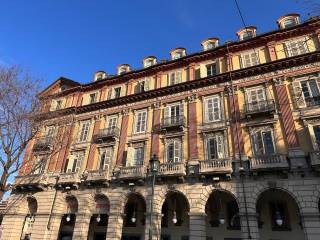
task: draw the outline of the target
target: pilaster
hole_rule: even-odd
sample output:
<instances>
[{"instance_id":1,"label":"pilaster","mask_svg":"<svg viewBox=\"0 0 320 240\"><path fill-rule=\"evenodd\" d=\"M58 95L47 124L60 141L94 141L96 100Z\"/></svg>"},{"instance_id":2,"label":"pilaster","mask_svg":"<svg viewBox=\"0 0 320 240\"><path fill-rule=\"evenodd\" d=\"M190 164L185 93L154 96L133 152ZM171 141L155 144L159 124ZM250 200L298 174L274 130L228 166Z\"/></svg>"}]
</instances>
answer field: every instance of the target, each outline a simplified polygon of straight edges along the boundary
<instances>
[{"instance_id":1,"label":"pilaster","mask_svg":"<svg viewBox=\"0 0 320 240\"><path fill-rule=\"evenodd\" d=\"M86 168L88 170L92 170L93 168L94 161L94 157L96 150L97 146L94 141L90 146L89 155ZM93 132L93 136L94 136L99 132L100 128L101 120L99 115L96 119L94 126Z\"/></svg>"},{"instance_id":2,"label":"pilaster","mask_svg":"<svg viewBox=\"0 0 320 240\"><path fill-rule=\"evenodd\" d=\"M312 212L314 213L306 213L302 215L301 216L302 221L303 225L303 228L305 232L306 238L306 240L318 240L320 235L320 214L316 212Z\"/></svg>"},{"instance_id":3,"label":"pilaster","mask_svg":"<svg viewBox=\"0 0 320 240\"><path fill-rule=\"evenodd\" d=\"M73 239L82 240L87 240L88 233L90 224L91 215L87 213L78 213L76 216L76 220L73 235Z\"/></svg>"},{"instance_id":4,"label":"pilaster","mask_svg":"<svg viewBox=\"0 0 320 240\"><path fill-rule=\"evenodd\" d=\"M190 240L205 240L206 238L206 215L205 213L197 212L189 212L189 226Z\"/></svg>"},{"instance_id":5,"label":"pilaster","mask_svg":"<svg viewBox=\"0 0 320 240\"><path fill-rule=\"evenodd\" d=\"M239 213L240 217L241 227L241 239L246 240L258 240L259 238L259 231L257 219L257 215L255 214L249 213L247 214L243 213Z\"/></svg>"},{"instance_id":6,"label":"pilaster","mask_svg":"<svg viewBox=\"0 0 320 240\"><path fill-rule=\"evenodd\" d=\"M275 47L275 44L277 43L273 42L268 42L267 45L270 58L270 61L276 61L277 59Z\"/></svg>"},{"instance_id":7,"label":"pilaster","mask_svg":"<svg viewBox=\"0 0 320 240\"><path fill-rule=\"evenodd\" d=\"M153 105L153 114L152 129L151 152L151 156L155 155L159 156L160 134L159 136L160 131L161 117L161 104L162 103L158 102L154 104Z\"/></svg>"},{"instance_id":8,"label":"pilaster","mask_svg":"<svg viewBox=\"0 0 320 240\"><path fill-rule=\"evenodd\" d=\"M120 134L118 150L116 165L120 167L123 163L124 165L125 155L124 157L126 141L127 137L128 124L130 109L126 109L122 111L122 121Z\"/></svg>"},{"instance_id":9,"label":"pilaster","mask_svg":"<svg viewBox=\"0 0 320 240\"><path fill-rule=\"evenodd\" d=\"M148 213L146 213L146 217L145 232L145 240L159 240L161 237L161 226L162 214L160 213L153 213L152 218L152 224L150 224L150 212Z\"/></svg>"},{"instance_id":10,"label":"pilaster","mask_svg":"<svg viewBox=\"0 0 320 240\"><path fill-rule=\"evenodd\" d=\"M120 240L122 235L123 219L123 217L121 213L117 212L110 212L108 221L107 232L107 238L105 239L112 240Z\"/></svg>"}]
</instances>

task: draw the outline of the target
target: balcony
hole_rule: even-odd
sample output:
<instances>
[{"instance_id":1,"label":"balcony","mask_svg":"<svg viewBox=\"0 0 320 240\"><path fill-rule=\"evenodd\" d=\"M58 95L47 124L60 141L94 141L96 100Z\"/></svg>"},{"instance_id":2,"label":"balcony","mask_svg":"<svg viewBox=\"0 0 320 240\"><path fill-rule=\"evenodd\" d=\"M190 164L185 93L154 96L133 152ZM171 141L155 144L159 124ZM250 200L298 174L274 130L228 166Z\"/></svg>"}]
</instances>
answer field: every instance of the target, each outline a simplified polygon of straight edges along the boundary
<instances>
[{"instance_id":1,"label":"balcony","mask_svg":"<svg viewBox=\"0 0 320 240\"><path fill-rule=\"evenodd\" d=\"M286 155L276 154L272 155L256 156L249 157L250 161L250 166L251 170L258 170L277 169L285 169L289 168L289 166Z\"/></svg>"},{"instance_id":2,"label":"balcony","mask_svg":"<svg viewBox=\"0 0 320 240\"><path fill-rule=\"evenodd\" d=\"M317 106L320 105L320 96L315 96L317 97L311 97L305 98L305 102L307 107Z\"/></svg>"},{"instance_id":3,"label":"balcony","mask_svg":"<svg viewBox=\"0 0 320 240\"><path fill-rule=\"evenodd\" d=\"M14 185L18 186L27 185L35 185L46 184L46 179L45 175L41 174L35 174L31 175L26 175L16 176L14 181Z\"/></svg>"},{"instance_id":4,"label":"balcony","mask_svg":"<svg viewBox=\"0 0 320 240\"><path fill-rule=\"evenodd\" d=\"M93 136L93 138L94 142L99 143L101 143L109 141L113 141L117 138L119 137L120 131L118 127L112 127L110 128L106 128L99 130L99 132Z\"/></svg>"},{"instance_id":5,"label":"balcony","mask_svg":"<svg viewBox=\"0 0 320 240\"><path fill-rule=\"evenodd\" d=\"M53 138L51 137L43 137L38 139L37 139L33 147L33 151L37 152L42 151L49 151L51 149L52 145Z\"/></svg>"},{"instance_id":6,"label":"balcony","mask_svg":"<svg viewBox=\"0 0 320 240\"><path fill-rule=\"evenodd\" d=\"M184 162L173 162L169 163L164 163L160 164L159 173L159 175L166 176L185 176L186 174L186 170Z\"/></svg>"},{"instance_id":7,"label":"balcony","mask_svg":"<svg viewBox=\"0 0 320 240\"><path fill-rule=\"evenodd\" d=\"M218 173L216 174L223 173L232 173L232 167L231 160L229 159L214 159L212 160L200 161L200 173L205 174L213 174Z\"/></svg>"},{"instance_id":8,"label":"balcony","mask_svg":"<svg viewBox=\"0 0 320 240\"><path fill-rule=\"evenodd\" d=\"M106 181L110 180L109 169L109 167L108 167L104 170L94 170L88 171L86 179L86 181L92 181L90 182L97 181Z\"/></svg>"},{"instance_id":9,"label":"balcony","mask_svg":"<svg viewBox=\"0 0 320 240\"><path fill-rule=\"evenodd\" d=\"M320 168L320 151L313 151L315 152L310 152L310 164L313 168L314 167Z\"/></svg>"},{"instance_id":10,"label":"balcony","mask_svg":"<svg viewBox=\"0 0 320 240\"><path fill-rule=\"evenodd\" d=\"M80 183L80 177L78 173L74 172L69 172L67 173L61 173L59 177L58 184L73 184Z\"/></svg>"},{"instance_id":11,"label":"balcony","mask_svg":"<svg viewBox=\"0 0 320 240\"><path fill-rule=\"evenodd\" d=\"M266 114L272 114L275 110L275 105L273 100L263 100L265 101L261 101L252 103L246 103L244 107L244 114L248 117L255 115Z\"/></svg>"},{"instance_id":12,"label":"balcony","mask_svg":"<svg viewBox=\"0 0 320 240\"><path fill-rule=\"evenodd\" d=\"M177 115L179 116L175 116L164 118L161 127L161 129L166 131L175 130L182 130L184 126L185 128L186 122L186 120L184 116L182 115Z\"/></svg>"},{"instance_id":13,"label":"balcony","mask_svg":"<svg viewBox=\"0 0 320 240\"><path fill-rule=\"evenodd\" d=\"M143 165L138 165L140 166L134 166L122 167L119 172L118 178L121 179L140 179L145 178L146 174L145 175L145 170Z\"/></svg>"}]
</instances>

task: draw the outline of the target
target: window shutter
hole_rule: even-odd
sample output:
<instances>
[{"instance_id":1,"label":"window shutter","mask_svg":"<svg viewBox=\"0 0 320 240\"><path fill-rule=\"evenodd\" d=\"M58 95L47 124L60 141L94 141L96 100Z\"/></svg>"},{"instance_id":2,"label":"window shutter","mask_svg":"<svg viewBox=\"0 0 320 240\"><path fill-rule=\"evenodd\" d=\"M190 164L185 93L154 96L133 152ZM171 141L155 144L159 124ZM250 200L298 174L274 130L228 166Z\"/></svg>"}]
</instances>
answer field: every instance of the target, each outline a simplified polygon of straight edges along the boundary
<instances>
[{"instance_id":1,"label":"window shutter","mask_svg":"<svg viewBox=\"0 0 320 240\"><path fill-rule=\"evenodd\" d=\"M126 95L126 87L125 86L121 86L120 97L122 97Z\"/></svg>"},{"instance_id":2,"label":"window shutter","mask_svg":"<svg viewBox=\"0 0 320 240\"><path fill-rule=\"evenodd\" d=\"M145 81L144 86L144 90L147 91L150 89L150 78L146 78Z\"/></svg>"},{"instance_id":3,"label":"window shutter","mask_svg":"<svg viewBox=\"0 0 320 240\"><path fill-rule=\"evenodd\" d=\"M84 156L83 154L79 154L77 157L76 168L75 172L79 172L81 168L82 163Z\"/></svg>"},{"instance_id":4,"label":"window shutter","mask_svg":"<svg viewBox=\"0 0 320 240\"><path fill-rule=\"evenodd\" d=\"M294 96L295 102L298 108L306 107L306 106L302 90L300 83L301 82L295 81L294 82L293 80L292 85Z\"/></svg>"},{"instance_id":5,"label":"window shutter","mask_svg":"<svg viewBox=\"0 0 320 240\"><path fill-rule=\"evenodd\" d=\"M127 152L127 157L126 166L132 166L134 158L134 152L135 152L133 147L128 147Z\"/></svg>"},{"instance_id":6,"label":"window shutter","mask_svg":"<svg viewBox=\"0 0 320 240\"><path fill-rule=\"evenodd\" d=\"M168 74L167 75L167 84L168 86L172 85L172 74L174 73L170 73Z\"/></svg>"},{"instance_id":7,"label":"window shutter","mask_svg":"<svg viewBox=\"0 0 320 240\"><path fill-rule=\"evenodd\" d=\"M168 106L167 105L164 109L164 118L167 122L167 118L168 120L170 116L169 117L170 111L170 107Z\"/></svg>"},{"instance_id":8,"label":"window shutter","mask_svg":"<svg viewBox=\"0 0 320 240\"><path fill-rule=\"evenodd\" d=\"M107 98L108 100L111 99L112 95L112 88L108 89L108 94Z\"/></svg>"},{"instance_id":9,"label":"window shutter","mask_svg":"<svg viewBox=\"0 0 320 240\"><path fill-rule=\"evenodd\" d=\"M220 134L218 135L217 136L217 148L218 158L220 159L224 158L224 145L223 136L224 135Z\"/></svg>"},{"instance_id":10,"label":"window shutter","mask_svg":"<svg viewBox=\"0 0 320 240\"><path fill-rule=\"evenodd\" d=\"M176 77L175 82L175 84L181 83L182 81L182 72L181 71L177 71L175 74L175 79Z\"/></svg>"},{"instance_id":11,"label":"window shutter","mask_svg":"<svg viewBox=\"0 0 320 240\"><path fill-rule=\"evenodd\" d=\"M138 82L134 88L134 93L136 94L140 92L140 83Z\"/></svg>"},{"instance_id":12,"label":"window shutter","mask_svg":"<svg viewBox=\"0 0 320 240\"><path fill-rule=\"evenodd\" d=\"M179 162L181 161L180 157L181 159L181 148L180 150L181 145L180 141L174 141L174 162Z\"/></svg>"},{"instance_id":13,"label":"window shutter","mask_svg":"<svg viewBox=\"0 0 320 240\"><path fill-rule=\"evenodd\" d=\"M105 168L103 169L107 169L107 168L110 163L111 166L112 160L113 151L112 147L110 147L106 149L106 153Z\"/></svg>"},{"instance_id":14,"label":"window shutter","mask_svg":"<svg viewBox=\"0 0 320 240\"><path fill-rule=\"evenodd\" d=\"M208 106L210 99L205 99L204 103L205 117L205 122L209 122L209 117L208 114L209 116L209 111Z\"/></svg>"},{"instance_id":15,"label":"window shutter","mask_svg":"<svg viewBox=\"0 0 320 240\"><path fill-rule=\"evenodd\" d=\"M211 139L210 138L206 138L206 150L207 160L211 160L211 154L212 156L211 151L211 145L210 147Z\"/></svg>"},{"instance_id":16,"label":"window shutter","mask_svg":"<svg viewBox=\"0 0 320 240\"><path fill-rule=\"evenodd\" d=\"M179 106L179 113L180 117L182 117L183 119L184 113L184 105L182 101Z\"/></svg>"}]
</instances>

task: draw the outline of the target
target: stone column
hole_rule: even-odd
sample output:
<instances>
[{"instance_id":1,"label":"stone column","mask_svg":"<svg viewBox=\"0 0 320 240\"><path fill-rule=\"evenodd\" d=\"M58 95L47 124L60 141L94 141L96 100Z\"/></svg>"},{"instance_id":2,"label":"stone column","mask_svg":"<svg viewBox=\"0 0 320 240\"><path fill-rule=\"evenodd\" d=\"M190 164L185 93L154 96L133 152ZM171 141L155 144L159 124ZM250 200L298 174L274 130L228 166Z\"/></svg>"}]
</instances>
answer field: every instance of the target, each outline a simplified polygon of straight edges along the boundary
<instances>
[{"instance_id":1,"label":"stone column","mask_svg":"<svg viewBox=\"0 0 320 240\"><path fill-rule=\"evenodd\" d=\"M107 230L107 235L106 239L111 240L120 240L122 235L123 219L123 215L119 212L110 212L109 215Z\"/></svg>"},{"instance_id":2,"label":"stone column","mask_svg":"<svg viewBox=\"0 0 320 240\"><path fill-rule=\"evenodd\" d=\"M152 225L150 225L150 212L146 214L145 232L145 236L144 240L160 240L161 236L161 224L162 214L160 213L155 213L154 211L152 218Z\"/></svg>"},{"instance_id":3,"label":"stone column","mask_svg":"<svg viewBox=\"0 0 320 240\"><path fill-rule=\"evenodd\" d=\"M60 214L52 214L51 219L49 216L47 225L45 229L46 229L45 238L42 239L51 240L57 240L59 233L60 226L62 217L64 215Z\"/></svg>"},{"instance_id":4,"label":"stone column","mask_svg":"<svg viewBox=\"0 0 320 240\"><path fill-rule=\"evenodd\" d=\"M35 220L33 224L32 231L32 239L48 239L46 238L47 230L47 226L49 219L49 214L47 213L45 214L38 214L35 216Z\"/></svg>"},{"instance_id":5,"label":"stone column","mask_svg":"<svg viewBox=\"0 0 320 240\"><path fill-rule=\"evenodd\" d=\"M151 155L152 157L155 153L158 157L159 156L159 152L160 136L161 115L161 105L160 103L157 103L153 104L153 112L152 131L152 136L151 151Z\"/></svg>"},{"instance_id":6,"label":"stone column","mask_svg":"<svg viewBox=\"0 0 320 240\"><path fill-rule=\"evenodd\" d=\"M243 240L258 240L259 238L259 232L257 219L257 215L253 213L249 213L247 214L244 212L240 213L239 212L240 217L241 229L241 236Z\"/></svg>"},{"instance_id":7,"label":"stone column","mask_svg":"<svg viewBox=\"0 0 320 240\"><path fill-rule=\"evenodd\" d=\"M87 213L80 213L76 214L76 220L73 233L73 239L82 240L87 240L91 216L91 214Z\"/></svg>"},{"instance_id":8,"label":"stone column","mask_svg":"<svg viewBox=\"0 0 320 240\"><path fill-rule=\"evenodd\" d=\"M304 152L300 149L299 145L293 117L292 112L290 105L290 102L287 91L287 88L284 82L284 77L274 79L276 92L278 98L279 104L279 118L282 124L284 129L284 133L288 148L288 155L290 159L291 168L303 167L307 167L307 163L304 154Z\"/></svg>"},{"instance_id":9,"label":"stone column","mask_svg":"<svg viewBox=\"0 0 320 240\"><path fill-rule=\"evenodd\" d=\"M205 240L206 238L206 214L201 212L189 212L189 230L190 240Z\"/></svg>"},{"instance_id":10,"label":"stone column","mask_svg":"<svg viewBox=\"0 0 320 240\"><path fill-rule=\"evenodd\" d=\"M122 111L122 121L120 134L118 150L116 165L120 167L123 163L124 164L125 157L124 155L126 142L127 140L128 122L129 118L129 114L130 110L128 109Z\"/></svg>"},{"instance_id":11,"label":"stone column","mask_svg":"<svg viewBox=\"0 0 320 240\"><path fill-rule=\"evenodd\" d=\"M306 240L318 240L320 235L320 214L317 212L311 212L309 213L305 213L302 215L301 216L304 232L305 232Z\"/></svg>"}]
</instances>

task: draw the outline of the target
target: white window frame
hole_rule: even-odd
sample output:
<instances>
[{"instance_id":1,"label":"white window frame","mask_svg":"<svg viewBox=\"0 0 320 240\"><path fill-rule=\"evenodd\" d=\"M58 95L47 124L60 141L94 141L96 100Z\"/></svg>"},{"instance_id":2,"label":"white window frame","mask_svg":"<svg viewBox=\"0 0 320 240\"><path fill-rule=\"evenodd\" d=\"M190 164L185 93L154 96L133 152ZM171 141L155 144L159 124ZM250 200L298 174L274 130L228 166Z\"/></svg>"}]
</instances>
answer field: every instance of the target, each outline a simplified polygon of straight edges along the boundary
<instances>
[{"instance_id":1,"label":"white window frame","mask_svg":"<svg viewBox=\"0 0 320 240\"><path fill-rule=\"evenodd\" d=\"M144 164L145 154L145 148L144 144L140 146L137 146L133 147L133 148L134 154L133 152L132 166L142 166ZM141 157L139 160L139 156ZM140 154L139 152L140 150Z\"/></svg>"},{"instance_id":2,"label":"white window frame","mask_svg":"<svg viewBox=\"0 0 320 240\"><path fill-rule=\"evenodd\" d=\"M97 167L97 170L101 171L105 171L108 170L112 162L113 154L113 147L109 146L109 147L100 148L99 151L99 159ZM101 168L101 163L102 159L104 162L102 170ZM101 158L104 157L104 160Z\"/></svg>"},{"instance_id":3,"label":"white window frame","mask_svg":"<svg viewBox=\"0 0 320 240\"><path fill-rule=\"evenodd\" d=\"M134 129L136 134L141 133L145 133L147 129L148 114L148 110L146 109L142 109L144 110L135 111L135 120Z\"/></svg>"},{"instance_id":4,"label":"white window frame","mask_svg":"<svg viewBox=\"0 0 320 240\"><path fill-rule=\"evenodd\" d=\"M105 128L116 128L118 124L118 115L116 114L112 114L114 115L108 115L106 119L106 123Z\"/></svg>"},{"instance_id":5,"label":"white window frame","mask_svg":"<svg viewBox=\"0 0 320 240\"><path fill-rule=\"evenodd\" d=\"M166 163L176 163L183 162L183 143L181 139L179 138L171 138L173 139L168 139L166 140L165 151L165 157ZM169 147L172 143L173 145L173 161L171 162L169 162Z\"/></svg>"},{"instance_id":6,"label":"white window frame","mask_svg":"<svg viewBox=\"0 0 320 240\"><path fill-rule=\"evenodd\" d=\"M116 86L118 87L114 87L112 93L112 99L119 98L121 97L122 86ZM120 89L119 95L117 98L116 95L116 89Z\"/></svg>"},{"instance_id":7,"label":"white window frame","mask_svg":"<svg viewBox=\"0 0 320 240\"><path fill-rule=\"evenodd\" d=\"M92 92L94 93L90 93L89 96L89 104L92 104L97 102L98 100L98 93L96 92ZM94 96L94 98L92 102L91 96Z\"/></svg>"},{"instance_id":8,"label":"white window frame","mask_svg":"<svg viewBox=\"0 0 320 240\"><path fill-rule=\"evenodd\" d=\"M175 60L183 57L183 51L178 51L174 53L172 59Z\"/></svg>"},{"instance_id":9,"label":"white window frame","mask_svg":"<svg viewBox=\"0 0 320 240\"><path fill-rule=\"evenodd\" d=\"M46 127L46 131L45 138L51 139L50 138L54 137L55 133L55 126L53 125L49 126Z\"/></svg>"},{"instance_id":10,"label":"white window frame","mask_svg":"<svg viewBox=\"0 0 320 240\"><path fill-rule=\"evenodd\" d=\"M206 69L206 76L209 77L207 76L212 76L217 75L217 63L215 62L211 63L209 63L205 65ZM210 65L210 70L211 74L208 74L209 70L208 72L208 68ZM215 72L213 73L212 65L213 67L214 65Z\"/></svg>"},{"instance_id":11,"label":"white window frame","mask_svg":"<svg viewBox=\"0 0 320 240\"><path fill-rule=\"evenodd\" d=\"M182 82L182 70L174 70L176 71L172 71L168 73L168 86L172 86L178 84Z\"/></svg>"},{"instance_id":12,"label":"white window frame","mask_svg":"<svg viewBox=\"0 0 320 240\"><path fill-rule=\"evenodd\" d=\"M252 147L252 151L253 155L257 155L258 156L262 154L256 152L255 141L255 137L254 139L255 134L260 133L262 141L263 152L262 155L270 154L271 153L266 153L266 149L264 140L263 139L263 133L268 132L272 133L271 134L272 142L274 153L271 154L276 154L277 152L275 141L274 132L274 128L270 126L266 126L262 127L258 127L254 128L250 131Z\"/></svg>"},{"instance_id":13,"label":"white window frame","mask_svg":"<svg viewBox=\"0 0 320 240\"><path fill-rule=\"evenodd\" d=\"M255 49L251 51L242 52L240 55L241 61L241 68L245 68L258 65L260 64L259 53L259 49ZM245 58L248 57L250 58L246 58L250 61L245 61ZM255 60L254 62L253 56L255 56Z\"/></svg>"},{"instance_id":14,"label":"white window frame","mask_svg":"<svg viewBox=\"0 0 320 240\"><path fill-rule=\"evenodd\" d=\"M79 173L79 172L81 169L84 161L85 153L84 151L73 151L69 157L69 160L66 172L69 173Z\"/></svg>"},{"instance_id":15,"label":"white window frame","mask_svg":"<svg viewBox=\"0 0 320 240\"><path fill-rule=\"evenodd\" d=\"M308 48L307 41L307 37L303 37L301 38L291 39L288 41L287 41L284 43L286 51L286 55L289 57L297 56L303 54L310 52L310 51ZM295 49L296 49L297 52L295 54L292 50L292 45L295 44L297 45Z\"/></svg>"},{"instance_id":16,"label":"white window frame","mask_svg":"<svg viewBox=\"0 0 320 240\"><path fill-rule=\"evenodd\" d=\"M213 95L204 98L204 122L206 123L217 122L222 120L221 99L222 98L218 95ZM213 118L211 121L209 118L209 101L212 101L212 112ZM214 101L217 101L218 113L219 114L218 118L215 118L215 110L216 112L214 105L215 105Z\"/></svg>"},{"instance_id":17,"label":"white window frame","mask_svg":"<svg viewBox=\"0 0 320 240\"><path fill-rule=\"evenodd\" d=\"M213 132L215 133L210 133L205 135L205 139L204 143L206 160L210 160L221 159L225 159L227 154L226 137L224 133L225 132ZM214 139L216 142L216 146L215 146L217 154L217 156L218 157L210 159L211 152L210 154L210 148L208 148L208 146L210 139ZM220 147L219 145L220 143Z\"/></svg>"},{"instance_id":18,"label":"white window frame","mask_svg":"<svg viewBox=\"0 0 320 240\"><path fill-rule=\"evenodd\" d=\"M91 128L91 121L89 120L83 120L85 121L81 121L79 124L78 143L79 142L86 142L88 140Z\"/></svg>"},{"instance_id":19,"label":"white window frame","mask_svg":"<svg viewBox=\"0 0 320 240\"><path fill-rule=\"evenodd\" d=\"M36 155L34 159L33 166L33 174L40 174L44 173L46 168L47 158L49 156L45 155Z\"/></svg>"}]
</instances>

